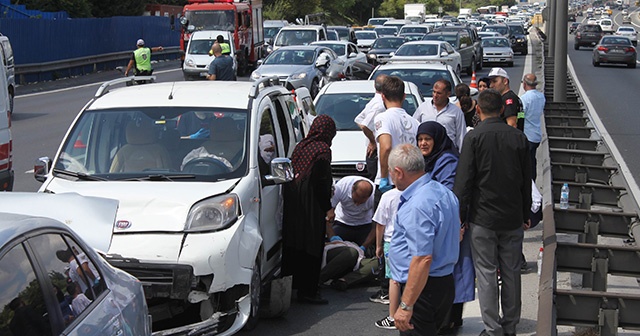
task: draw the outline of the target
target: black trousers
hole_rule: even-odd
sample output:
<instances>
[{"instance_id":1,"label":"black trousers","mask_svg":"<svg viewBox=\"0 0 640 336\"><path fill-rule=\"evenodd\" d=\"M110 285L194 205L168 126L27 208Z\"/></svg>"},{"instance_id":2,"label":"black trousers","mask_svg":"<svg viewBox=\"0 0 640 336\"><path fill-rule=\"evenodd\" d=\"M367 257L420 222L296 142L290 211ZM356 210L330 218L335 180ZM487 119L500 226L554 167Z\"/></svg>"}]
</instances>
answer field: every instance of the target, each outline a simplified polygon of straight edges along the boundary
<instances>
[{"instance_id":1,"label":"black trousers","mask_svg":"<svg viewBox=\"0 0 640 336\"><path fill-rule=\"evenodd\" d=\"M410 322L415 328L399 334L403 336L436 336L441 326L442 326L453 303L455 291L453 275L449 275L442 277L429 277L424 289L420 294L413 308L413 313ZM404 290L404 284L400 287Z\"/></svg>"},{"instance_id":2,"label":"black trousers","mask_svg":"<svg viewBox=\"0 0 640 336\"><path fill-rule=\"evenodd\" d=\"M296 266L292 266L285 274L291 274L293 277L293 288L298 290L298 296L312 297L318 294L321 268L322 257L309 254L308 252L285 247L283 250L283 254L287 254L288 263Z\"/></svg>"}]
</instances>

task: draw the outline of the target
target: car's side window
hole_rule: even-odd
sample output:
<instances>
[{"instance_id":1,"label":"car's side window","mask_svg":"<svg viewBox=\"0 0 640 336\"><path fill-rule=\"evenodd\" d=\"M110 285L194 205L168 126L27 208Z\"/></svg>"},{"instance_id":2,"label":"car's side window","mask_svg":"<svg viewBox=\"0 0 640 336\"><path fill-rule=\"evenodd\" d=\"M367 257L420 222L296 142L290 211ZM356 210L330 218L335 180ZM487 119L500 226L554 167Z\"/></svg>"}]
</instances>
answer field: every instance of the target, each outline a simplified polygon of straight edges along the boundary
<instances>
[{"instance_id":1,"label":"car's side window","mask_svg":"<svg viewBox=\"0 0 640 336\"><path fill-rule=\"evenodd\" d=\"M284 147L284 153L288 153L294 149L290 147L290 132L289 134L290 127L288 126L286 113L282 106L282 102L279 100L274 100L273 103L276 109L277 120L281 134Z\"/></svg>"},{"instance_id":2,"label":"car's side window","mask_svg":"<svg viewBox=\"0 0 640 336\"><path fill-rule=\"evenodd\" d=\"M58 301L61 309L65 324L68 325L75 319L105 290L104 281L94 264L82 249L70 237L57 234L43 234L30 239L29 243L33 246L38 246L36 252L49 277L50 285L55 289Z\"/></svg>"},{"instance_id":3,"label":"car's side window","mask_svg":"<svg viewBox=\"0 0 640 336\"><path fill-rule=\"evenodd\" d=\"M52 330L50 321L40 284L36 278L35 272L22 244L18 244L1 257L0 262L0 307L4 307L0 314L0 335L11 335L15 336L32 335L52 335Z\"/></svg>"},{"instance_id":4,"label":"car's side window","mask_svg":"<svg viewBox=\"0 0 640 336\"><path fill-rule=\"evenodd\" d=\"M262 111L262 113L259 134L259 156L258 160L259 164L260 175L263 176L270 174L270 163L272 159L278 157L278 148L275 135L275 128L273 122L271 108L267 108Z\"/></svg>"}]
</instances>

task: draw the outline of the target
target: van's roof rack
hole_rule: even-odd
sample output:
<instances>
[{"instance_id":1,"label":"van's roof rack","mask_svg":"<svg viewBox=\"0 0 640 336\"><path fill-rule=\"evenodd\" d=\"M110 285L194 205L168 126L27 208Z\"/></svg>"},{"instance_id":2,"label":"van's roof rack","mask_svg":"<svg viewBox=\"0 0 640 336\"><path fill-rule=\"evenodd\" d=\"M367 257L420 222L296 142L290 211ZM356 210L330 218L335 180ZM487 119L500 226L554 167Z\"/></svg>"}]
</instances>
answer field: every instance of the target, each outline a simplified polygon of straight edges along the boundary
<instances>
[{"instance_id":1,"label":"van's roof rack","mask_svg":"<svg viewBox=\"0 0 640 336\"><path fill-rule=\"evenodd\" d=\"M111 86L123 83L130 83L127 85L131 85L138 81L147 81L152 83L155 82L156 78L155 76L133 76L129 77L118 78L110 81L105 82L99 87L94 96L94 98L98 98L109 92Z\"/></svg>"},{"instance_id":2,"label":"van's roof rack","mask_svg":"<svg viewBox=\"0 0 640 336\"><path fill-rule=\"evenodd\" d=\"M275 76L269 76L261 78L257 80L253 83L252 88L249 94L249 98L256 98L261 90L265 88L270 86L283 85L280 81L279 77L274 75Z\"/></svg>"}]
</instances>

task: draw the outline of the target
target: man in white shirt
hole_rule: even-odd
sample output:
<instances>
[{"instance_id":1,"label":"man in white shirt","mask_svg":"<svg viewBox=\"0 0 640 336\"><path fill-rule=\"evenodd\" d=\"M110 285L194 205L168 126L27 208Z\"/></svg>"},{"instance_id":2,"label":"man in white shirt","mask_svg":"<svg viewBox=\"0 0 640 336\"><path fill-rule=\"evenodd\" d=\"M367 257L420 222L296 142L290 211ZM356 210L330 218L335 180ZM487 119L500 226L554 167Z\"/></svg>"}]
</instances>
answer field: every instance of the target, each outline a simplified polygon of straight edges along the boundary
<instances>
[{"instance_id":1,"label":"man in white shirt","mask_svg":"<svg viewBox=\"0 0 640 336\"><path fill-rule=\"evenodd\" d=\"M342 240L353 242L360 246L367 248L374 245L375 241L375 231L372 227L372 223L374 200L374 186L372 182L366 178L359 176L346 176L338 181L335 185L335 189L334 194L331 200L332 207L327 214L327 234L331 241Z\"/></svg>"},{"instance_id":2,"label":"man in white shirt","mask_svg":"<svg viewBox=\"0 0 640 336\"><path fill-rule=\"evenodd\" d=\"M458 151L461 150L464 137L466 134L466 124L464 114L460 108L454 104L450 103L449 98L451 91L451 84L448 80L440 79L434 83L432 93L432 98L431 102L426 101L420 105L414 114L413 117L421 123L428 121L436 121L445 127L448 136L457 147Z\"/></svg>"},{"instance_id":3,"label":"man in white shirt","mask_svg":"<svg viewBox=\"0 0 640 336\"><path fill-rule=\"evenodd\" d=\"M419 124L417 120L408 115L402 107L405 97L405 85L403 80L395 76L388 76L383 83L381 92L384 103L387 109L386 111L377 115L374 120L375 134L375 138L378 144L378 170L375 182L379 190L383 193L393 188L393 184L388 173L388 157L392 149L398 145L407 143L415 145L417 129Z\"/></svg>"},{"instance_id":4,"label":"man in white shirt","mask_svg":"<svg viewBox=\"0 0 640 336\"><path fill-rule=\"evenodd\" d=\"M374 97L368 102L360 113L356 117L354 121L360 128L369 141L366 149L367 169L371 180L375 178L377 171L377 153L376 142L373 131L374 129L374 117L386 110L381 94L382 84L387 75L381 74L376 77L374 82L375 92L376 90Z\"/></svg>"}]
</instances>

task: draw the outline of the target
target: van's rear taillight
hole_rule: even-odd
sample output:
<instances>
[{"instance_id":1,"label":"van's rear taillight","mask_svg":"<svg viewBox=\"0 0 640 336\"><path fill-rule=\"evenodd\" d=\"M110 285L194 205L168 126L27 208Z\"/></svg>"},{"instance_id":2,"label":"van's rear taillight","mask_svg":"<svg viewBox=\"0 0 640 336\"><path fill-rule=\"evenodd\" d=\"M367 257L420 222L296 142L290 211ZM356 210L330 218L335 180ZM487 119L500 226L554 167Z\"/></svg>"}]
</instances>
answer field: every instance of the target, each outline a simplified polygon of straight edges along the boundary
<instances>
[{"instance_id":1,"label":"van's rear taillight","mask_svg":"<svg viewBox=\"0 0 640 336\"><path fill-rule=\"evenodd\" d=\"M11 169L12 167L12 140L11 140L7 143L1 144L0 147L0 170Z\"/></svg>"}]
</instances>

